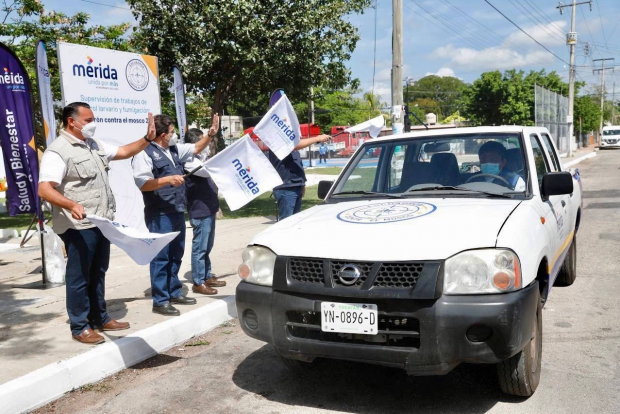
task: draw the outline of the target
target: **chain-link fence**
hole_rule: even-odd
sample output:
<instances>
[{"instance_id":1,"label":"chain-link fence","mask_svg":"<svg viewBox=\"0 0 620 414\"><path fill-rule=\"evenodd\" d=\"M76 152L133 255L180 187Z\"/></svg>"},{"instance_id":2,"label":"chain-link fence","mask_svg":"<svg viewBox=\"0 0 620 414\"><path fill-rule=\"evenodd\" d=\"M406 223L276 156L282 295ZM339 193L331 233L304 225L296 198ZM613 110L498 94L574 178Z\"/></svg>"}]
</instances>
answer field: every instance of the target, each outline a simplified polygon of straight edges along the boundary
<instances>
[{"instance_id":1,"label":"chain-link fence","mask_svg":"<svg viewBox=\"0 0 620 414\"><path fill-rule=\"evenodd\" d=\"M535 85L535 120L536 126L546 127L549 131L557 147L560 152L568 152L570 143L569 136L569 125L566 121L568 113L568 98L546 89L538 85Z\"/></svg>"}]
</instances>

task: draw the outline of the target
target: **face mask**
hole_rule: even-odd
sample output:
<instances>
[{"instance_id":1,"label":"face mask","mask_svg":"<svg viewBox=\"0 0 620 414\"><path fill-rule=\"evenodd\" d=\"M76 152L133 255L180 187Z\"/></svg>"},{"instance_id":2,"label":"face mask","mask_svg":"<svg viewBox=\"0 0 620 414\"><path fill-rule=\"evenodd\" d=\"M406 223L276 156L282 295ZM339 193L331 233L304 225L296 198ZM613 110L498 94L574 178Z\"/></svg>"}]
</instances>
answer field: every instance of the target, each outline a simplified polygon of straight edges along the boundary
<instances>
[{"instance_id":1,"label":"face mask","mask_svg":"<svg viewBox=\"0 0 620 414\"><path fill-rule=\"evenodd\" d=\"M178 134L174 133L173 134L169 140L168 143L169 146L175 146L177 143L177 135Z\"/></svg>"},{"instance_id":2,"label":"face mask","mask_svg":"<svg viewBox=\"0 0 620 414\"><path fill-rule=\"evenodd\" d=\"M94 122L89 123L85 125L80 124L77 120L76 122L81 125L82 127L81 132L84 138L92 138L94 135L96 130L97 124Z\"/></svg>"},{"instance_id":3,"label":"face mask","mask_svg":"<svg viewBox=\"0 0 620 414\"><path fill-rule=\"evenodd\" d=\"M500 168L498 163L483 163L485 164L481 164L481 169L482 173L487 174L498 175L499 171L500 173Z\"/></svg>"}]
</instances>

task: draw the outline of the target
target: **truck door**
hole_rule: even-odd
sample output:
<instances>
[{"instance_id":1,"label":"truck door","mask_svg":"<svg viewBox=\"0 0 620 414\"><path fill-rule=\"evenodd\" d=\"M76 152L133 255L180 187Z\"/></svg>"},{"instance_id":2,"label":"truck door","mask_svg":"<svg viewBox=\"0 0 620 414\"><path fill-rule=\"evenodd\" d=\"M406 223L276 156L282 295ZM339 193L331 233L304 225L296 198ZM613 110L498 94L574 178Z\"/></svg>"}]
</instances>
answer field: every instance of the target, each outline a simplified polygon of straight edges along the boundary
<instances>
[{"instance_id":1,"label":"truck door","mask_svg":"<svg viewBox=\"0 0 620 414\"><path fill-rule=\"evenodd\" d=\"M564 231L564 221L565 217L564 208L562 201L563 196L551 196L548 200L538 204L541 209L540 213L545 220L545 227L549 235L550 245L550 251L548 259L548 269L551 279L549 284L549 288L553 285L553 281L561 264L559 257L561 252L561 248L564 238L560 236ZM536 134L530 134L530 141L533 153L536 170L537 182L531 183L541 188L543 175L553 170L539 138Z\"/></svg>"}]
</instances>

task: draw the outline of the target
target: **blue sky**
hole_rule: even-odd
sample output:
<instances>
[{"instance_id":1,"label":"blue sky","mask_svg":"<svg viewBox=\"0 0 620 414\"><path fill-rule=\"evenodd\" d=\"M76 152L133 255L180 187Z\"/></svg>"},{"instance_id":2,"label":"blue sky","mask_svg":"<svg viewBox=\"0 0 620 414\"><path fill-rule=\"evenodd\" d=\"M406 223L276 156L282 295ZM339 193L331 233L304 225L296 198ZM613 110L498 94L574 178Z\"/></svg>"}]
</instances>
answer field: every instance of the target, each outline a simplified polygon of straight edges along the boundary
<instances>
[{"instance_id":1,"label":"blue sky","mask_svg":"<svg viewBox=\"0 0 620 414\"><path fill-rule=\"evenodd\" d=\"M559 57L554 56L521 32L483 0L403 0L403 44L404 64L403 77L418 79L428 74L455 76L472 83L483 72L496 69L553 70L568 79L568 64L560 60L569 61L569 52L565 42L565 34L570 28L570 8L566 8L562 16L556 8L559 2L552 0L488 0L524 30ZM577 79L591 84L600 83L600 75L591 72L602 63L592 59L615 57L617 62L606 62L607 66L616 64L618 71L606 73L606 85L610 91L615 80L620 91L620 0L594 0L592 12L587 5L577 6L576 25L579 40L576 50ZM373 70L374 74L374 91L382 96L383 101L390 101L392 0L377 0L377 13L372 7L362 15L351 16L350 20L358 27L361 38L349 64L354 77L359 78L364 91L373 90ZM95 4L82 0L42 0L47 9L69 13L84 11L90 14L92 23L109 24L134 21L128 6L124 1L104 0L93 0L113 7ZM591 53L586 56L584 48L587 41Z\"/></svg>"}]
</instances>

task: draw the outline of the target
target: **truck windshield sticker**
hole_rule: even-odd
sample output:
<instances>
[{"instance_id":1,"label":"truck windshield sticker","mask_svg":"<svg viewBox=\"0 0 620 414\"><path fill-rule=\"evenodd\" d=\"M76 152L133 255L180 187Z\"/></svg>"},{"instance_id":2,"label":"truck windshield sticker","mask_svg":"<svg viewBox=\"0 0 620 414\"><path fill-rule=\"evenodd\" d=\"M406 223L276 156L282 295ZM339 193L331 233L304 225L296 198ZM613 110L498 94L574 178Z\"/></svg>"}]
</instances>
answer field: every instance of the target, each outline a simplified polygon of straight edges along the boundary
<instances>
[{"instance_id":1,"label":"truck windshield sticker","mask_svg":"<svg viewBox=\"0 0 620 414\"><path fill-rule=\"evenodd\" d=\"M380 203L348 209L341 212L337 216L338 219L346 222L360 224L375 224L396 222L413 219L427 215L435 211L437 207L430 203L407 201L395 201L393 202L386 202Z\"/></svg>"}]
</instances>

